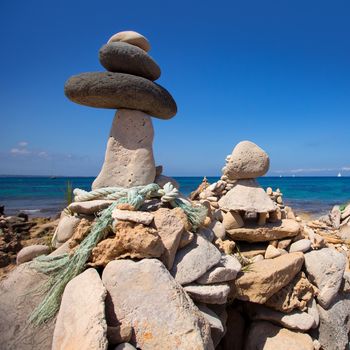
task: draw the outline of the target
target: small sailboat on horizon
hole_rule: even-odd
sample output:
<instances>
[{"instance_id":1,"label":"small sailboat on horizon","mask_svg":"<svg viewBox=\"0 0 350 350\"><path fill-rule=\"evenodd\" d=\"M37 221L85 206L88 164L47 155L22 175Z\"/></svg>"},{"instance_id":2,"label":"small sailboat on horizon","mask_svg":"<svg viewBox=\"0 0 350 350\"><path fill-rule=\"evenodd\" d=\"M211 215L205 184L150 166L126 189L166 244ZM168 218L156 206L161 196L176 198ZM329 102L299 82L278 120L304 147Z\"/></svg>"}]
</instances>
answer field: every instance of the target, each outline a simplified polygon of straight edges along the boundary
<instances>
[{"instance_id":1,"label":"small sailboat on horizon","mask_svg":"<svg viewBox=\"0 0 350 350\"><path fill-rule=\"evenodd\" d=\"M339 172L337 176L338 177L342 177L342 174Z\"/></svg>"}]
</instances>

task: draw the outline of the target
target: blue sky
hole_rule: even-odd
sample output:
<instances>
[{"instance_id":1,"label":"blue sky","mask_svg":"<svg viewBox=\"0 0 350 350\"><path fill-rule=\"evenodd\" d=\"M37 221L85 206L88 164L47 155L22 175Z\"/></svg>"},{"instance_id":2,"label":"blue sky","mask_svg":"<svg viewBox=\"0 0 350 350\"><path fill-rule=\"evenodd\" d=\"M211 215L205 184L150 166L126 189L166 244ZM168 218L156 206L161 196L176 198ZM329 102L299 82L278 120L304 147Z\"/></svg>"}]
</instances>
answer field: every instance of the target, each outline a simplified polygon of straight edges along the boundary
<instances>
[{"instance_id":1,"label":"blue sky","mask_svg":"<svg viewBox=\"0 0 350 350\"><path fill-rule=\"evenodd\" d=\"M150 54L162 68L162 77L157 81L171 92L178 105L178 113L173 119L166 121L154 119L155 134L154 149L157 164L163 164L165 173L171 175L219 175L226 156L240 140L250 140L257 143L269 153L271 160L270 175L334 175L340 171L345 175L350 175L350 1L277 0L227 1L66 1L13 1L1 1L0 10L1 55L0 74L0 174L97 175L102 164L108 134L114 114L112 110L95 109L74 104L64 96L63 85L71 75L89 71L104 71L98 60L98 50L113 33L123 30L136 30L148 38L152 46Z\"/></svg>"}]
</instances>

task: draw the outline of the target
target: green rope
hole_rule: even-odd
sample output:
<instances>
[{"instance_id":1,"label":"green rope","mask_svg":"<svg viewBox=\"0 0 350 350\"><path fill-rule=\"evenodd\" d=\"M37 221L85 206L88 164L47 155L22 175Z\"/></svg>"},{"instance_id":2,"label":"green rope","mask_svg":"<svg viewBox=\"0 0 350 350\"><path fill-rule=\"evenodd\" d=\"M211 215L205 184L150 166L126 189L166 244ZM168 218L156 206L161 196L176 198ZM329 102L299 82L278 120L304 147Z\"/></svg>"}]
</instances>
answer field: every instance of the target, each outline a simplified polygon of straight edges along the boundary
<instances>
[{"instance_id":1,"label":"green rope","mask_svg":"<svg viewBox=\"0 0 350 350\"><path fill-rule=\"evenodd\" d=\"M30 316L29 321L35 325L43 324L55 316L60 307L61 298L65 288L69 281L84 271L85 266L91 255L93 249L107 234L113 222L112 213L117 204L126 203L132 205L137 211L147 198L161 196L162 202L168 202L174 207L179 207L183 209L194 228L197 229L204 220L206 213L206 208L203 206L192 207L191 203L179 198L179 193L173 186L168 184L162 189L156 184L151 184L146 186L124 189L124 197L120 198L110 205L107 209L103 210L93 225L89 234L81 243L75 251L73 255L65 254L53 257L47 256L42 256L33 260L31 267L39 272L44 273L49 275L49 279L43 288L47 293L43 300Z\"/></svg>"}]
</instances>

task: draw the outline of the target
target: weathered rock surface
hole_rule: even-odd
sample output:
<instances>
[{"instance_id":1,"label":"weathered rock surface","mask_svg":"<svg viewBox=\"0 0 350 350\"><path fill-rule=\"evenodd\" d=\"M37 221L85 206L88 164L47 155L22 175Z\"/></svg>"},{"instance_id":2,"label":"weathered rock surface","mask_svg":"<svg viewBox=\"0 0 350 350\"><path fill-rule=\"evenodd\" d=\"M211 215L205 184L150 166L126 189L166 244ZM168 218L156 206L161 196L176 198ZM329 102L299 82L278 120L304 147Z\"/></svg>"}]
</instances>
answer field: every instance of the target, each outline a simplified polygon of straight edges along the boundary
<instances>
[{"instance_id":1,"label":"weathered rock surface","mask_svg":"<svg viewBox=\"0 0 350 350\"><path fill-rule=\"evenodd\" d=\"M301 271L295 276L291 282L277 292L270 298L266 301L266 305L280 311L285 312L290 312L295 309L305 311L308 303L313 297L316 293L317 289L310 283L306 277L304 272Z\"/></svg>"},{"instance_id":2,"label":"weathered rock surface","mask_svg":"<svg viewBox=\"0 0 350 350\"><path fill-rule=\"evenodd\" d=\"M248 225L244 227L235 229L227 230L227 234L234 240L241 240L251 242L259 242L268 241L285 238L286 237L292 237L298 235L300 229L300 225L296 221L289 219L284 219L279 223L269 223L264 226Z\"/></svg>"},{"instance_id":3,"label":"weathered rock surface","mask_svg":"<svg viewBox=\"0 0 350 350\"><path fill-rule=\"evenodd\" d=\"M240 214L236 212L232 211L228 211L227 213L223 212L222 213L222 217L223 217L222 221L225 231L237 228L240 228L244 226L244 222Z\"/></svg>"},{"instance_id":4,"label":"weathered rock surface","mask_svg":"<svg viewBox=\"0 0 350 350\"><path fill-rule=\"evenodd\" d=\"M190 283L196 280L221 260L221 253L216 247L201 236L196 235L192 242L185 247L177 251L171 273L177 282L183 285Z\"/></svg>"},{"instance_id":5,"label":"weathered rock surface","mask_svg":"<svg viewBox=\"0 0 350 350\"><path fill-rule=\"evenodd\" d=\"M304 257L302 253L297 252L283 255L274 259L266 259L250 265L249 271L239 274L237 279L232 284L232 295L239 299L253 302L261 304L265 303L268 299L293 280L296 274L300 271L304 261Z\"/></svg>"},{"instance_id":6,"label":"weathered rock surface","mask_svg":"<svg viewBox=\"0 0 350 350\"><path fill-rule=\"evenodd\" d=\"M178 249L180 249L186 246L190 243L191 243L194 238L195 235L191 232L186 230L182 232L181 238L179 244Z\"/></svg>"},{"instance_id":7,"label":"weathered rock surface","mask_svg":"<svg viewBox=\"0 0 350 350\"><path fill-rule=\"evenodd\" d=\"M62 215L60 219L57 227L55 233L55 239L53 243L54 246L57 247L68 240L69 239L73 236L75 228L76 228L80 221L81 220L77 217L72 215Z\"/></svg>"},{"instance_id":8,"label":"weathered rock surface","mask_svg":"<svg viewBox=\"0 0 350 350\"><path fill-rule=\"evenodd\" d=\"M106 334L107 330L107 326L105 318L105 307L104 302L106 295L106 290L96 270L90 268L70 281L67 285L63 294L60 309L58 314L54 332L52 350L71 349L100 349L106 350L108 345Z\"/></svg>"},{"instance_id":9,"label":"weathered rock surface","mask_svg":"<svg viewBox=\"0 0 350 350\"><path fill-rule=\"evenodd\" d=\"M117 208L115 208L112 213L112 217L115 219L124 221L128 221L145 225L150 225L154 218L154 214L147 212L139 211L121 210Z\"/></svg>"},{"instance_id":10,"label":"weathered rock surface","mask_svg":"<svg viewBox=\"0 0 350 350\"><path fill-rule=\"evenodd\" d=\"M176 209L171 210L166 208L161 208L154 213L154 224L158 234L160 237L164 246L164 251L160 258L160 259L169 270L172 268L177 250L184 230L184 225L180 218L176 214Z\"/></svg>"},{"instance_id":11,"label":"weathered rock surface","mask_svg":"<svg viewBox=\"0 0 350 350\"><path fill-rule=\"evenodd\" d=\"M69 241L69 248L73 248L80 244L87 236L90 233L93 222L92 222L85 218L82 218L74 231L73 235Z\"/></svg>"},{"instance_id":12,"label":"weathered rock surface","mask_svg":"<svg viewBox=\"0 0 350 350\"><path fill-rule=\"evenodd\" d=\"M47 276L36 272L29 267L29 263L24 263L19 266L0 282L0 337L1 341L0 348L5 350L10 349L33 350L31 349L42 350L51 349L53 331L55 323L55 318L47 323L39 327L35 327L28 324L28 319L34 310L42 300L44 296L36 291L47 281Z\"/></svg>"},{"instance_id":13,"label":"weathered rock surface","mask_svg":"<svg viewBox=\"0 0 350 350\"><path fill-rule=\"evenodd\" d=\"M214 234L216 238L225 239L226 235L226 231L224 226L221 222L217 220L213 220L212 225L211 223L210 228Z\"/></svg>"},{"instance_id":14,"label":"weathered rock surface","mask_svg":"<svg viewBox=\"0 0 350 350\"><path fill-rule=\"evenodd\" d=\"M227 302L227 298L230 291L230 286L226 283L220 283L208 285L203 285L192 283L184 286L184 290L190 295L193 300L204 303L211 304L223 304Z\"/></svg>"},{"instance_id":15,"label":"weathered rock surface","mask_svg":"<svg viewBox=\"0 0 350 350\"><path fill-rule=\"evenodd\" d=\"M267 248L265 254L265 259L272 259L277 257L281 255L281 252L276 248L272 245L270 243Z\"/></svg>"},{"instance_id":16,"label":"weathered rock surface","mask_svg":"<svg viewBox=\"0 0 350 350\"><path fill-rule=\"evenodd\" d=\"M217 264L201 276L196 282L200 284L208 284L224 282L234 280L239 272L241 271L241 265L237 258L233 256L224 254L221 258L218 264Z\"/></svg>"},{"instance_id":17,"label":"weathered rock surface","mask_svg":"<svg viewBox=\"0 0 350 350\"><path fill-rule=\"evenodd\" d=\"M100 62L105 69L111 72L125 73L143 77L152 81L153 81L159 78L161 73L160 69L156 62L143 50L133 45L122 42L113 42L103 46L99 52L99 58Z\"/></svg>"},{"instance_id":18,"label":"weathered rock surface","mask_svg":"<svg viewBox=\"0 0 350 350\"><path fill-rule=\"evenodd\" d=\"M50 250L49 246L43 245L31 245L33 246L28 246L23 248L18 252L16 261L18 266L19 265L23 263L30 261L39 256L49 254Z\"/></svg>"},{"instance_id":19,"label":"weathered rock surface","mask_svg":"<svg viewBox=\"0 0 350 350\"><path fill-rule=\"evenodd\" d=\"M79 202L74 202L69 205L68 208L71 212L76 213L89 215L97 213L104 209L105 209L110 206L113 202L112 200L93 200L89 201Z\"/></svg>"},{"instance_id":20,"label":"weathered rock surface","mask_svg":"<svg viewBox=\"0 0 350 350\"><path fill-rule=\"evenodd\" d=\"M315 321L313 317L306 312L296 311L287 314L277 311L271 309L262 305L250 303L248 306L248 310L250 317L254 320L260 320L269 321L292 330L295 330L305 332L311 329Z\"/></svg>"},{"instance_id":21,"label":"weathered rock surface","mask_svg":"<svg viewBox=\"0 0 350 350\"><path fill-rule=\"evenodd\" d=\"M219 200L219 207L227 211L232 210L242 210L252 212L262 213L273 211L277 208L270 198L254 179L249 179L247 180L237 180L234 184L232 189L224 196Z\"/></svg>"},{"instance_id":22,"label":"weathered rock surface","mask_svg":"<svg viewBox=\"0 0 350 350\"><path fill-rule=\"evenodd\" d=\"M164 251L164 247L160 238L155 229L139 224L128 222L121 222L116 223L115 230L115 238L108 238L100 242L92 251L92 266L106 266L111 261L117 258L123 258L127 257L136 258L145 258L160 257Z\"/></svg>"},{"instance_id":23,"label":"weathered rock surface","mask_svg":"<svg viewBox=\"0 0 350 350\"><path fill-rule=\"evenodd\" d=\"M89 73L83 73L72 77L65 83L65 93L68 98L76 103L92 107L114 109L125 109L138 110L161 119L170 119L176 114L177 110L176 104L169 92L159 85L147 79L124 73L100 72L91 72Z\"/></svg>"},{"instance_id":24,"label":"weathered rock surface","mask_svg":"<svg viewBox=\"0 0 350 350\"><path fill-rule=\"evenodd\" d=\"M306 271L310 281L318 287L320 291L317 297L317 301L323 308L327 309L330 305L337 294L341 284L346 264L346 259L344 255L331 248L323 248L325 249L311 251L305 254L305 263Z\"/></svg>"},{"instance_id":25,"label":"weathered rock surface","mask_svg":"<svg viewBox=\"0 0 350 350\"><path fill-rule=\"evenodd\" d=\"M150 50L150 44L146 37L134 31L124 31L114 34L108 41L108 43L117 42L124 42L138 47L142 49L147 52Z\"/></svg>"},{"instance_id":26,"label":"weathered rock surface","mask_svg":"<svg viewBox=\"0 0 350 350\"><path fill-rule=\"evenodd\" d=\"M311 337L307 334L291 331L287 329L276 326L268 322L264 321L254 322L251 326L249 332L247 336L247 340L245 348L247 350L275 350L279 349L298 350L314 350L313 342Z\"/></svg>"},{"instance_id":27,"label":"weathered rock surface","mask_svg":"<svg viewBox=\"0 0 350 350\"><path fill-rule=\"evenodd\" d=\"M311 249L311 241L308 239L301 239L291 244L289 251L290 252L298 252L298 251L302 252L306 252Z\"/></svg>"},{"instance_id":28,"label":"weathered rock surface","mask_svg":"<svg viewBox=\"0 0 350 350\"><path fill-rule=\"evenodd\" d=\"M153 259L145 259L137 263L130 260L120 260L110 262L103 271L102 281L110 294L113 303L116 316L119 321L130 323L133 329L131 343L136 346L145 350L152 349L181 349L185 350L200 349L214 349L210 335L210 328L208 323L203 317L200 312L183 290L179 284L175 282L165 267L160 261Z\"/></svg>"},{"instance_id":29,"label":"weathered rock surface","mask_svg":"<svg viewBox=\"0 0 350 350\"><path fill-rule=\"evenodd\" d=\"M225 167L223 174L227 176L230 180L241 179L251 179L259 177L264 175L268 171L269 167L269 158L266 152L252 142L248 141L242 141L235 146L229 159Z\"/></svg>"},{"instance_id":30,"label":"weathered rock surface","mask_svg":"<svg viewBox=\"0 0 350 350\"><path fill-rule=\"evenodd\" d=\"M104 163L101 172L91 185L93 189L104 187L130 187L149 184L154 181L155 173L155 164L152 147L154 134L153 126L150 116L140 111L123 109L117 111L114 118L107 144Z\"/></svg>"}]
</instances>

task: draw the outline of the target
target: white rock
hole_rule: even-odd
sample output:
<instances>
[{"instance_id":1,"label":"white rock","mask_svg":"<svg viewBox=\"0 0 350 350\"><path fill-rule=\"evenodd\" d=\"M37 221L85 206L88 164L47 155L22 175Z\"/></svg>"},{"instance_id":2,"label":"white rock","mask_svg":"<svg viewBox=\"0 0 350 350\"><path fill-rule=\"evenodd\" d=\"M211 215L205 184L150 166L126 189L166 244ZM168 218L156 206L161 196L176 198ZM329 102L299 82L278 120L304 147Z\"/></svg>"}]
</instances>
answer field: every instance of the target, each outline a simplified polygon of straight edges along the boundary
<instances>
[{"instance_id":1,"label":"white rock","mask_svg":"<svg viewBox=\"0 0 350 350\"><path fill-rule=\"evenodd\" d=\"M69 205L68 208L71 212L76 213L88 215L94 214L99 212L104 209L108 208L114 201L110 200L93 200L89 201L79 202L74 202Z\"/></svg>"},{"instance_id":2,"label":"white rock","mask_svg":"<svg viewBox=\"0 0 350 350\"><path fill-rule=\"evenodd\" d=\"M77 217L72 215L63 215L60 219L54 235L53 244L56 247L60 246L61 244L65 242L73 236L75 228L77 227L81 219Z\"/></svg>"},{"instance_id":3,"label":"white rock","mask_svg":"<svg viewBox=\"0 0 350 350\"><path fill-rule=\"evenodd\" d=\"M139 211L121 210L117 208L115 208L112 213L112 217L115 219L125 221L129 221L145 225L150 225L154 218L154 216L152 213Z\"/></svg>"},{"instance_id":4,"label":"white rock","mask_svg":"<svg viewBox=\"0 0 350 350\"><path fill-rule=\"evenodd\" d=\"M28 246L23 248L18 252L16 260L17 265L30 261L39 256L48 254L50 252L50 248L48 246L44 245L31 245L33 246Z\"/></svg>"},{"instance_id":5,"label":"white rock","mask_svg":"<svg viewBox=\"0 0 350 350\"><path fill-rule=\"evenodd\" d=\"M67 285L63 294L60 309L58 314L54 332L52 350L75 349L88 349L105 350L109 347L106 335L107 331L107 326L105 318L105 306L104 302L107 293L97 272L95 269L90 268L70 281Z\"/></svg>"},{"instance_id":6,"label":"white rock","mask_svg":"<svg viewBox=\"0 0 350 350\"><path fill-rule=\"evenodd\" d=\"M213 220L212 225L211 223L210 227L214 234L216 238L225 239L226 233L224 225L219 221L217 220Z\"/></svg>"},{"instance_id":7,"label":"white rock","mask_svg":"<svg viewBox=\"0 0 350 350\"><path fill-rule=\"evenodd\" d=\"M215 284L209 285L201 285L193 283L184 286L184 290L188 293L193 300L204 303L211 304L224 304L227 302L227 298L230 291L230 286L226 283Z\"/></svg>"},{"instance_id":8,"label":"white rock","mask_svg":"<svg viewBox=\"0 0 350 350\"><path fill-rule=\"evenodd\" d=\"M311 248L311 241L308 239L301 239L291 244L290 249L289 247L289 252L298 252L298 251L302 252L306 252L310 250Z\"/></svg>"},{"instance_id":9,"label":"white rock","mask_svg":"<svg viewBox=\"0 0 350 350\"><path fill-rule=\"evenodd\" d=\"M224 282L234 280L239 272L241 271L241 265L237 258L231 255L224 254L221 258L219 263L213 267L198 279L196 282L200 284L208 284Z\"/></svg>"}]
</instances>

